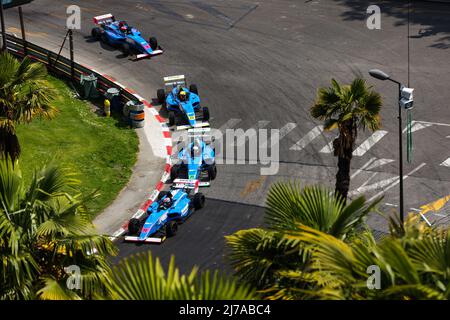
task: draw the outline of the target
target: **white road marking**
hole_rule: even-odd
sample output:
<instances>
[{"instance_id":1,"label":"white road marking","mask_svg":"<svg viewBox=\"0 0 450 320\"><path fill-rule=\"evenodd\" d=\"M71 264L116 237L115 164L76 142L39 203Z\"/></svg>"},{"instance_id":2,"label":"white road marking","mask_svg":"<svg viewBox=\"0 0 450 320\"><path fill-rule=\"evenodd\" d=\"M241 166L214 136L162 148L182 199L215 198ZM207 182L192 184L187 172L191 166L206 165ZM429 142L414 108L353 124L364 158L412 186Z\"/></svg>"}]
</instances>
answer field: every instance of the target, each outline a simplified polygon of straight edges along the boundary
<instances>
[{"instance_id":1,"label":"white road marking","mask_svg":"<svg viewBox=\"0 0 450 320\"><path fill-rule=\"evenodd\" d=\"M297 127L297 124L295 123L290 123L292 122L286 124L286 125L279 129L279 137L278 142L280 141L291 132L291 131ZM263 149L267 147L267 141L260 146L260 148L264 148ZM272 142L271 146L273 146L275 144ZM269 137L268 138L269 140Z\"/></svg>"},{"instance_id":2,"label":"white road marking","mask_svg":"<svg viewBox=\"0 0 450 320\"><path fill-rule=\"evenodd\" d=\"M368 165L367 170L371 170L377 167L383 166L384 165L396 161L392 159L388 159L382 158L384 159L379 159L374 162L369 166Z\"/></svg>"},{"instance_id":3,"label":"white road marking","mask_svg":"<svg viewBox=\"0 0 450 320\"><path fill-rule=\"evenodd\" d=\"M396 181L394 182L385 189L381 191L369 199L368 201L371 201L383 194L383 193L387 191L398 184L399 184L400 180L399 177L396 177ZM409 174L404 176L402 180L406 180L409 176L413 174L419 170L424 166L427 164L425 163L423 163L421 164L410 172Z\"/></svg>"},{"instance_id":4,"label":"white road marking","mask_svg":"<svg viewBox=\"0 0 450 320\"><path fill-rule=\"evenodd\" d=\"M443 162L439 165L442 166L450 167L450 158L447 159Z\"/></svg>"},{"instance_id":5,"label":"white road marking","mask_svg":"<svg viewBox=\"0 0 450 320\"><path fill-rule=\"evenodd\" d=\"M266 127L270 122L270 121L263 120L259 120L257 124L249 129L255 129L251 131L250 131L249 135L244 138L246 139L241 140L240 143L237 143L237 146L240 147L246 143L246 141L251 139L256 135L257 135L259 129L262 129Z\"/></svg>"},{"instance_id":6,"label":"white road marking","mask_svg":"<svg viewBox=\"0 0 450 320\"><path fill-rule=\"evenodd\" d=\"M362 173L362 170L366 169L372 162L376 160L376 159L377 158L373 157L354 173L352 174L350 178L352 179L357 176L361 171Z\"/></svg>"},{"instance_id":7,"label":"white road marking","mask_svg":"<svg viewBox=\"0 0 450 320\"><path fill-rule=\"evenodd\" d=\"M332 153L333 151L333 141L334 139L330 142L318 152L322 153Z\"/></svg>"},{"instance_id":8,"label":"white road marking","mask_svg":"<svg viewBox=\"0 0 450 320\"><path fill-rule=\"evenodd\" d=\"M290 147L290 150L294 150L299 151L303 149L311 142L323 132L323 127L324 126L320 125L315 127L307 133L304 137L300 139L297 143Z\"/></svg>"},{"instance_id":9,"label":"white road marking","mask_svg":"<svg viewBox=\"0 0 450 320\"><path fill-rule=\"evenodd\" d=\"M422 211L416 208L409 208L412 210L418 212L427 224L431 227L432 225L425 216L422 212Z\"/></svg>"},{"instance_id":10,"label":"white road marking","mask_svg":"<svg viewBox=\"0 0 450 320\"><path fill-rule=\"evenodd\" d=\"M380 130L376 131L360 145L357 149L353 151L353 155L356 156L362 156L371 148L385 136L388 132L383 130Z\"/></svg>"}]
</instances>

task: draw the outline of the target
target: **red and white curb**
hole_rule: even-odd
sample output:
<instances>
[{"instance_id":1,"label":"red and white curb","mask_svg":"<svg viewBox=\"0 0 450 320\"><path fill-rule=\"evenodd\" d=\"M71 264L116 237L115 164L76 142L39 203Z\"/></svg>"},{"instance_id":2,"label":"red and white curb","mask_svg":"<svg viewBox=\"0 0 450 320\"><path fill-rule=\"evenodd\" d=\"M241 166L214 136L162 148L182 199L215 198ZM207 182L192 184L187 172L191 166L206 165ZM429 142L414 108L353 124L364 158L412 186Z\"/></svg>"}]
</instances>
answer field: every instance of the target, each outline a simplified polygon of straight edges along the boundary
<instances>
[{"instance_id":1,"label":"red and white curb","mask_svg":"<svg viewBox=\"0 0 450 320\"><path fill-rule=\"evenodd\" d=\"M112 82L117 86L136 97L136 99L145 105L160 124L162 134L166 153L166 162L164 170L160 180L156 185L153 191L137 211L131 218L140 218L145 214L148 208L157 198L165 183L170 177L172 146L172 141L170 131L164 119L159 114L157 110L150 103L140 96L133 90L116 81L113 77L100 73L94 69L84 66L96 73L101 75ZM126 221L123 226L111 235L109 239L114 240L127 232L128 221Z\"/></svg>"}]
</instances>

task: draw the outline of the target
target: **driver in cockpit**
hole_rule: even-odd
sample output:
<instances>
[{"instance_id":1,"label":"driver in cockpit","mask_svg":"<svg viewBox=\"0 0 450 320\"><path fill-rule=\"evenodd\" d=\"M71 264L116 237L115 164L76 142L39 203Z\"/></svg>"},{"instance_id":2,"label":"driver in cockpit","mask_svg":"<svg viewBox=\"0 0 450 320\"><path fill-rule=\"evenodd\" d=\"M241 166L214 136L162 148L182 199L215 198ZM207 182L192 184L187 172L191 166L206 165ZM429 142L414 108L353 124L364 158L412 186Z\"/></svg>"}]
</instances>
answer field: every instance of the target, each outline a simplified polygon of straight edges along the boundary
<instances>
[{"instance_id":1,"label":"driver in cockpit","mask_svg":"<svg viewBox=\"0 0 450 320\"><path fill-rule=\"evenodd\" d=\"M173 195L169 192L167 196L162 200L159 206L159 210L165 210L169 209L172 205L173 201L172 196Z\"/></svg>"}]
</instances>

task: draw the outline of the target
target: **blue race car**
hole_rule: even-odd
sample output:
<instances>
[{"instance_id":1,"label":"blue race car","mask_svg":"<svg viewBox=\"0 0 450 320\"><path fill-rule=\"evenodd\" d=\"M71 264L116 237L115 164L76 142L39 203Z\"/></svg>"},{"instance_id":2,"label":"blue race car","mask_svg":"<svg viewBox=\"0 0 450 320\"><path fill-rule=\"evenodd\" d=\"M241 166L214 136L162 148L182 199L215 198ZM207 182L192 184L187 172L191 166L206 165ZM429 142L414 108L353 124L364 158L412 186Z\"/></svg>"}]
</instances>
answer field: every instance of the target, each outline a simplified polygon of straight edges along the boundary
<instances>
[{"instance_id":1,"label":"blue race car","mask_svg":"<svg viewBox=\"0 0 450 320\"><path fill-rule=\"evenodd\" d=\"M96 26L92 30L91 34L93 39L102 41L104 43L115 47L119 47L125 56L129 56L132 52L136 52L136 59L140 59L162 54L163 52L159 46L156 37L150 37L148 42L143 38L141 34L136 28L129 26L126 21L116 21L112 14L107 14L105 15L98 16L93 19Z\"/></svg>"},{"instance_id":2,"label":"blue race car","mask_svg":"<svg viewBox=\"0 0 450 320\"><path fill-rule=\"evenodd\" d=\"M188 90L185 75L180 75L178 76L164 77L165 89L157 89L157 97L159 102L167 108L168 114L169 126L174 126L177 122L185 125L177 128L180 129L209 126L209 109L206 107L201 107L197 87L195 84L191 84Z\"/></svg>"},{"instance_id":3,"label":"blue race car","mask_svg":"<svg viewBox=\"0 0 450 320\"><path fill-rule=\"evenodd\" d=\"M196 210L203 208L205 203L205 197L202 193L198 193L199 185L199 180L190 180L176 179L174 183L169 191L161 191L158 196L157 200L148 208L146 213L140 218L131 218L128 224L128 234L124 241L154 243L162 243L166 237L170 237L175 235L178 229L178 224L182 223Z\"/></svg>"},{"instance_id":4,"label":"blue race car","mask_svg":"<svg viewBox=\"0 0 450 320\"><path fill-rule=\"evenodd\" d=\"M206 173L210 181L215 179L217 174L217 170L215 162L215 149L209 144L208 144L203 140L198 137L194 137L193 142L189 143L186 147L181 149L178 154L178 160L179 164L172 166L170 174L171 174L171 180L173 181L178 178L183 178L199 180L204 180L204 173ZM203 184L200 186L206 186L210 184Z\"/></svg>"}]
</instances>

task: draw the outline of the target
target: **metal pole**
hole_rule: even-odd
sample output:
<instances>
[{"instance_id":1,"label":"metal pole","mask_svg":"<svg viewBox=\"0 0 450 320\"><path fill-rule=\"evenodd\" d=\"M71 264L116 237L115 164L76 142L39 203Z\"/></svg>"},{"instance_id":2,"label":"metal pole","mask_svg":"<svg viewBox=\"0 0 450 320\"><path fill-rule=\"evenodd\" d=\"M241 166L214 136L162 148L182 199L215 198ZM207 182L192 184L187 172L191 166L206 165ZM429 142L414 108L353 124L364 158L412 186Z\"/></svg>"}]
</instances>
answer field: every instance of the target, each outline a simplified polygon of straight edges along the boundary
<instances>
[{"instance_id":1,"label":"metal pole","mask_svg":"<svg viewBox=\"0 0 450 320\"><path fill-rule=\"evenodd\" d=\"M4 17L3 8L3 2L4 1L0 0L0 15L2 34L2 50L6 50L7 49L6 34Z\"/></svg>"},{"instance_id":2,"label":"metal pole","mask_svg":"<svg viewBox=\"0 0 450 320\"><path fill-rule=\"evenodd\" d=\"M21 28L21 32L22 36L23 44L24 55L26 56L28 53L27 48L27 44L25 30L23 16L22 8L20 5L18 8L19 12L20 24Z\"/></svg>"},{"instance_id":3,"label":"metal pole","mask_svg":"<svg viewBox=\"0 0 450 320\"><path fill-rule=\"evenodd\" d=\"M70 28L68 32L69 34L70 54L71 66L71 78L73 82L75 79L75 73L74 56L73 39L73 34L71 29Z\"/></svg>"},{"instance_id":4,"label":"metal pole","mask_svg":"<svg viewBox=\"0 0 450 320\"><path fill-rule=\"evenodd\" d=\"M398 83L398 95L399 93L398 100L398 110L399 132L399 159L400 165L399 163L400 179L400 220L403 227L404 224L404 207L403 186L403 157L402 136L402 125L401 108L400 104L401 94L401 85L402 84Z\"/></svg>"}]
</instances>

